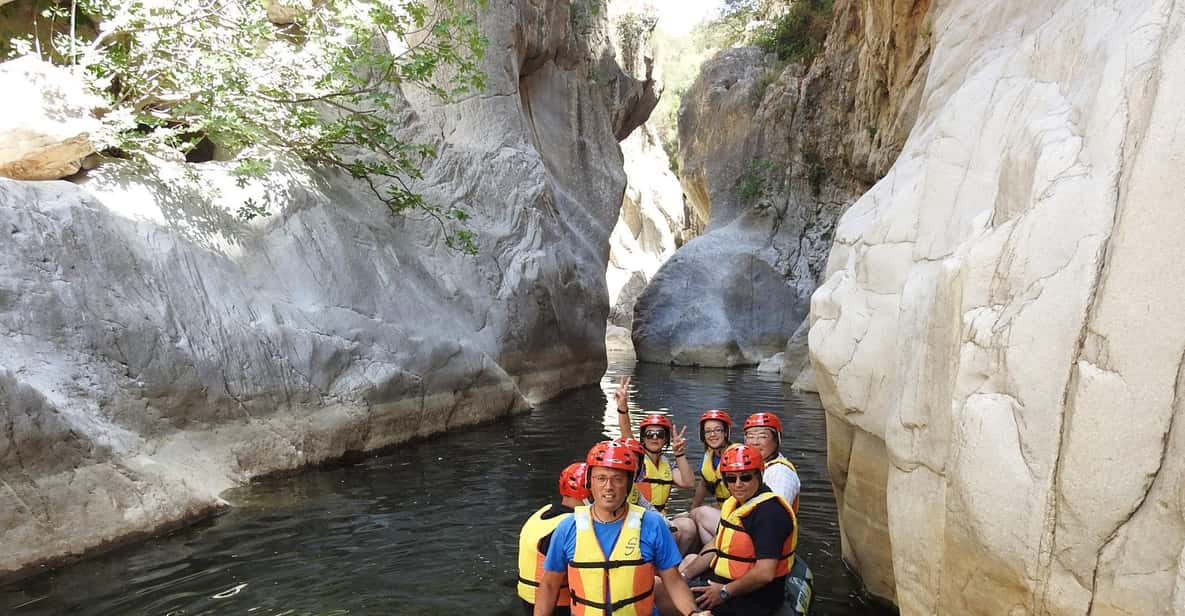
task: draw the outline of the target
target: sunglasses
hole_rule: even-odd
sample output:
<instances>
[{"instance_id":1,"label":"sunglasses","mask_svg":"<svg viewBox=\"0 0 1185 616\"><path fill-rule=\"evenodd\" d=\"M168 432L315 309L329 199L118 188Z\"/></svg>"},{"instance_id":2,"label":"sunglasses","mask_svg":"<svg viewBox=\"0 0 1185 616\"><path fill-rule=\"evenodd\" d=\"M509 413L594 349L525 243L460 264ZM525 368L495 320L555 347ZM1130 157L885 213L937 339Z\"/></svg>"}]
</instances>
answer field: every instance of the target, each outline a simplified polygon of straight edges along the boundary
<instances>
[{"instance_id":1,"label":"sunglasses","mask_svg":"<svg viewBox=\"0 0 1185 616\"><path fill-rule=\"evenodd\" d=\"M644 432L643 433L643 438L665 438L667 433L663 430L649 430Z\"/></svg>"},{"instance_id":2,"label":"sunglasses","mask_svg":"<svg viewBox=\"0 0 1185 616\"><path fill-rule=\"evenodd\" d=\"M724 474L722 477L723 482L727 484L740 482L743 483L747 483L751 481L755 478L755 474L751 472L747 473L737 474Z\"/></svg>"}]
</instances>

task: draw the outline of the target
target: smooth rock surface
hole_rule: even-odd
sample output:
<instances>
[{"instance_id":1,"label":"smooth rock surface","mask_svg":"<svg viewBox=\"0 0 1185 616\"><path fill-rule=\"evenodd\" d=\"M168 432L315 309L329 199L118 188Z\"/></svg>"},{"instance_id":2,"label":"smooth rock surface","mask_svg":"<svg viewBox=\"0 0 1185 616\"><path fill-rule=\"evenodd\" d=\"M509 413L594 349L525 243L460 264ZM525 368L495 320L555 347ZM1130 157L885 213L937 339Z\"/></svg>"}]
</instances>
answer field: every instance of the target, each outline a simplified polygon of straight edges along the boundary
<instances>
[{"instance_id":1,"label":"smooth rock surface","mask_svg":"<svg viewBox=\"0 0 1185 616\"><path fill-rule=\"evenodd\" d=\"M845 554L875 593L895 598L903 614L1167 615L1185 613L1185 502L1185 435L1180 428L1185 332L1179 326L1185 301L1185 255L1178 236L1183 224L1181 165L1185 158L1185 5L1171 1L995 3L954 0L932 14L933 52L921 108L904 150L889 173L843 215L829 259L826 283L812 297L810 346L817 383L829 416L829 457L841 510Z\"/></svg>"},{"instance_id":2,"label":"smooth rock surface","mask_svg":"<svg viewBox=\"0 0 1185 616\"><path fill-rule=\"evenodd\" d=\"M649 124L645 124L621 143L627 177L627 184L618 220L610 237L610 254L606 277L611 308L609 320L612 325L631 329L637 298L661 266L667 261L689 234L684 214L683 195L677 180L669 168L666 155L657 133Z\"/></svg>"},{"instance_id":3,"label":"smooth rock surface","mask_svg":"<svg viewBox=\"0 0 1185 616\"><path fill-rule=\"evenodd\" d=\"M0 114L0 177L27 180L48 180L64 178L78 172L83 158L95 151L91 139L101 128L100 123L91 113L103 103L85 91L77 77L68 69L51 65L31 55L0 63L0 92L4 92L3 105L4 113Z\"/></svg>"},{"instance_id":4,"label":"smooth rock surface","mask_svg":"<svg viewBox=\"0 0 1185 616\"><path fill-rule=\"evenodd\" d=\"M222 506L220 491L260 473L294 468L498 417L574 386L595 382L604 371L608 240L626 185L617 137L648 115L654 80L618 67L605 16L575 14L567 1L499 3L483 13L488 90L445 107L420 92L409 92L403 134L433 143L439 153L419 186L431 202L467 207L479 236L480 255L471 258L445 249L436 223L413 216L393 219L365 188L343 176L318 174L298 163L279 160L275 174L239 191L226 162L192 166L197 178L164 161L150 169L100 166L82 183L0 181L0 427L0 575L168 527ZM267 201L272 214L246 223L233 214L247 196Z\"/></svg>"},{"instance_id":5,"label":"smooth rock surface","mask_svg":"<svg viewBox=\"0 0 1185 616\"><path fill-rule=\"evenodd\" d=\"M707 63L684 98L679 114L680 178L692 217L707 221L706 234L687 243L663 267L637 301L633 339L640 359L653 362L718 366L753 365L783 350L791 361L803 352L786 347L808 313L810 295L821 281L835 225L841 213L886 172L902 146L917 106L929 50L927 36L919 32L929 4L927 0L868 3L839 0L824 52L808 65L783 65L756 48L725 49ZM784 375L800 372L800 366L782 370Z\"/></svg>"}]
</instances>

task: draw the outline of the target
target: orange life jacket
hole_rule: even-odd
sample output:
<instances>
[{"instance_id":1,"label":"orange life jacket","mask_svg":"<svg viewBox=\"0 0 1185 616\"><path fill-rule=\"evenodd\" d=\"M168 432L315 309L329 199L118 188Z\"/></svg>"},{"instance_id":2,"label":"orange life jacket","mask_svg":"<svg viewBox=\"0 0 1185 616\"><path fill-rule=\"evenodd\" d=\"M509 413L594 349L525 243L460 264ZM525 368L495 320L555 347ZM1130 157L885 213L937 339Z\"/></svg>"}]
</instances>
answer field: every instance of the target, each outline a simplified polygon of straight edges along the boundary
<instances>
[{"instance_id":1,"label":"orange life jacket","mask_svg":"<svg viewBox=\"0 0 1185 616\"><path fill-rule=\"evenodd\" d=\"M785 510L793 525L793 529L783 545L775 572L776 577L786 576L793 567L798 534L798 526L794 512L782 497L770 491L758 494L739 507L736 498L731 498L723 504L715 543L716 553L712 565L713 573L720 578L731 581L741 578L751 570L757 562L756 551L752 538L744 528L744 519L749 516L758 505L770 500L776 500Z\"/></svg>"},{"instance_id":2,"label":"orange life jacket","mask_svg":"<svg viewBox=\"0 0 1185 616\"><path fill-rule=\"evenodd\" d=\"M643 559L641 548L641 526L645 509L636 505L630 505L611 554L607 560L596 536L589 506L577 507L574 514L576 530L575 554L568 567L568 582L571 593L571 610L574 616L651 616L654 604L654 578L656 571L654 564Z\"/></svg>"}]
</instances>

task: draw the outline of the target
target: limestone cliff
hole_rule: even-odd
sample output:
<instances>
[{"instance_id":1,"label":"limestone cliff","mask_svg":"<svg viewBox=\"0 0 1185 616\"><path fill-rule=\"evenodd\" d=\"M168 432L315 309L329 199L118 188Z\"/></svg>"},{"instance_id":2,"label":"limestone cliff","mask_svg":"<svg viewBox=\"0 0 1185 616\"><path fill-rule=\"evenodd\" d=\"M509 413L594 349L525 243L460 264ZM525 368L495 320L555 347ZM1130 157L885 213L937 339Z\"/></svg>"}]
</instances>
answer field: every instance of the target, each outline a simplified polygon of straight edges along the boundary
<instances>
[{"instance_id":1,"label":"limestone cliff","mask_svg":"<svg viewBox=\"0 0 1185 616\"><path fill-rule=\"evenodd\" d=\"M609 345L629 346L629 335L636 299L658 269L684 241L687 233L682 193L678 181L670 169L668 159L656 128L648 121L621 142L627 183L618 219L610 237L609 263L606 274L610 305L609 322ZM650 0L621 0L610 5L609 18L618 52L617 64L630 68L633 72L651 76L652 108L663 88L656 74L655 49L648 44L657 25L658 13Z\"/></svg>"},{"instance_id":2,"label":"limestone cliff","mask_svg":"<svg viewBox=\"0 0 1185 616\"><path fill-rule=\"evenodd\" d=\"M894 597L905 615L938 614L1179 614L1185 612L1185 432L1181 428L1185 333L1178 325L1185 302L1185 258L1178 234L1183 225L1181 164L1185 157L1185 5L1170 0L1021 2L987 3L956 0L938 5L925 29L932 34L932 54L918 116L900 156L887 175L845 213L836 232L825 283L812 297L810 347L817 380L828 415L829 459L841 513L845 555L878 594Z\"/></svg>"},{"instance_id":3,"label":"limestone cliff","mask_svg":"<svg viewBox=\"0 0 1185 616\"><path fill-rule=\"evenodd\" d=\"M81 183L0 181L0 481L0 574L178 523L219 506L219 492L258 473L293 468L497 417L573 386L597 381L603 371L608 241L626 184L617 140L644 121L656 98L652 76L619 67L602 1L596 0L507 1L493 5L480 17L488 43L488 90L446 107L409 90L403 132L434 144L438 153L418 187L435 204L465 206L473 215L481 253L473 258L444 249L434 222L411 218L391 219L362 186L290 161L251 194L267 191L281 207L270 216L246 223L233 215L235 183L223 163L181 167L164 162L150 171L105 165Z\"/></svg>"},{"instance_id":4,"label":"limestone cliff","mask_svg":"<svg viewBox=\"0 0 1185 616\"><path fill-rule=\"evenodd\" d=\"M755 364L783 350L808 313L810 295L819 284L838 215L885 173L903 145L915 112L929 52L928 33L921 31L929 0L900 0L878 3L837 0L824 51L808 65L782 65L756 48L727 49L705 64L696 82L684 97L679 115L680 179L693 216L707 221L706 233L685 245L658 273L637 302L633 338L640 360L718 366ZM801 345L792 344L786 361L801 363Z\"/></svg>"},{"instance_id":5,"label":"limestone cliff","mask_svg":"<svg viewBox=\"0 0 1185 616\"><path fill-rule=\"evenodd\" d=\"M654 128L646 123L621 143L627 176L627 185L618 221L610 238L610 256L607 278L611 309L609 323L628 331L631 327L637 298L657 271L685 240L690 231L687 227L682 194L678 181L668 167L668 160Z\"/></svg>"}]
</instances>

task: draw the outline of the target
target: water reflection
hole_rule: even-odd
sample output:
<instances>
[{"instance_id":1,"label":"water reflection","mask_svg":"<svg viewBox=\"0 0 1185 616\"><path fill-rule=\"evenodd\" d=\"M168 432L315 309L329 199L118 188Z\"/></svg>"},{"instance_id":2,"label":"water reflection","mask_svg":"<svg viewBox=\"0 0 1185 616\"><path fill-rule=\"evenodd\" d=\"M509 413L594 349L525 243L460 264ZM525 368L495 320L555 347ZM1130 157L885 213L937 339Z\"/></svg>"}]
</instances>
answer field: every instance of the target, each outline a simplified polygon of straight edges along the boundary
<instances>
[{"instance_id":1,"label":"water reflection","mask_svg":"<svg viewBox=\"0 0 1185 616\"><path fill-rule=\"evenodd\" d=\"M626 357L613 357L601 386L580 389L513 419L421 442L353 464L264 480L224 495L236 506L225 515L175 534L104 555L0 589L0 611L23 616L59 614L102 615L326 614L338 609L353 614L455 615L476 609L493 614L518 614L514 585L518 528L528 515L555 495L558 470L581 457L592 442L617 435L617 415L610 399L620 377L632 373L635 391L630 404L636 408L667 411L677 425L690 424L688 454L694 467L703 455L694 424L706 408L728 408L739 423L752 411L777 412L787 428L784 450L797 465L803 482L800 549L817 574L815 615L874 614L858 595L841 564L834 502L826 475L824 420L816 397L796 395L775 378L748 370L689 369L634 363ZM685 510L691 493L674 491L673 511Z\"/></svg>"}]
</instances>

